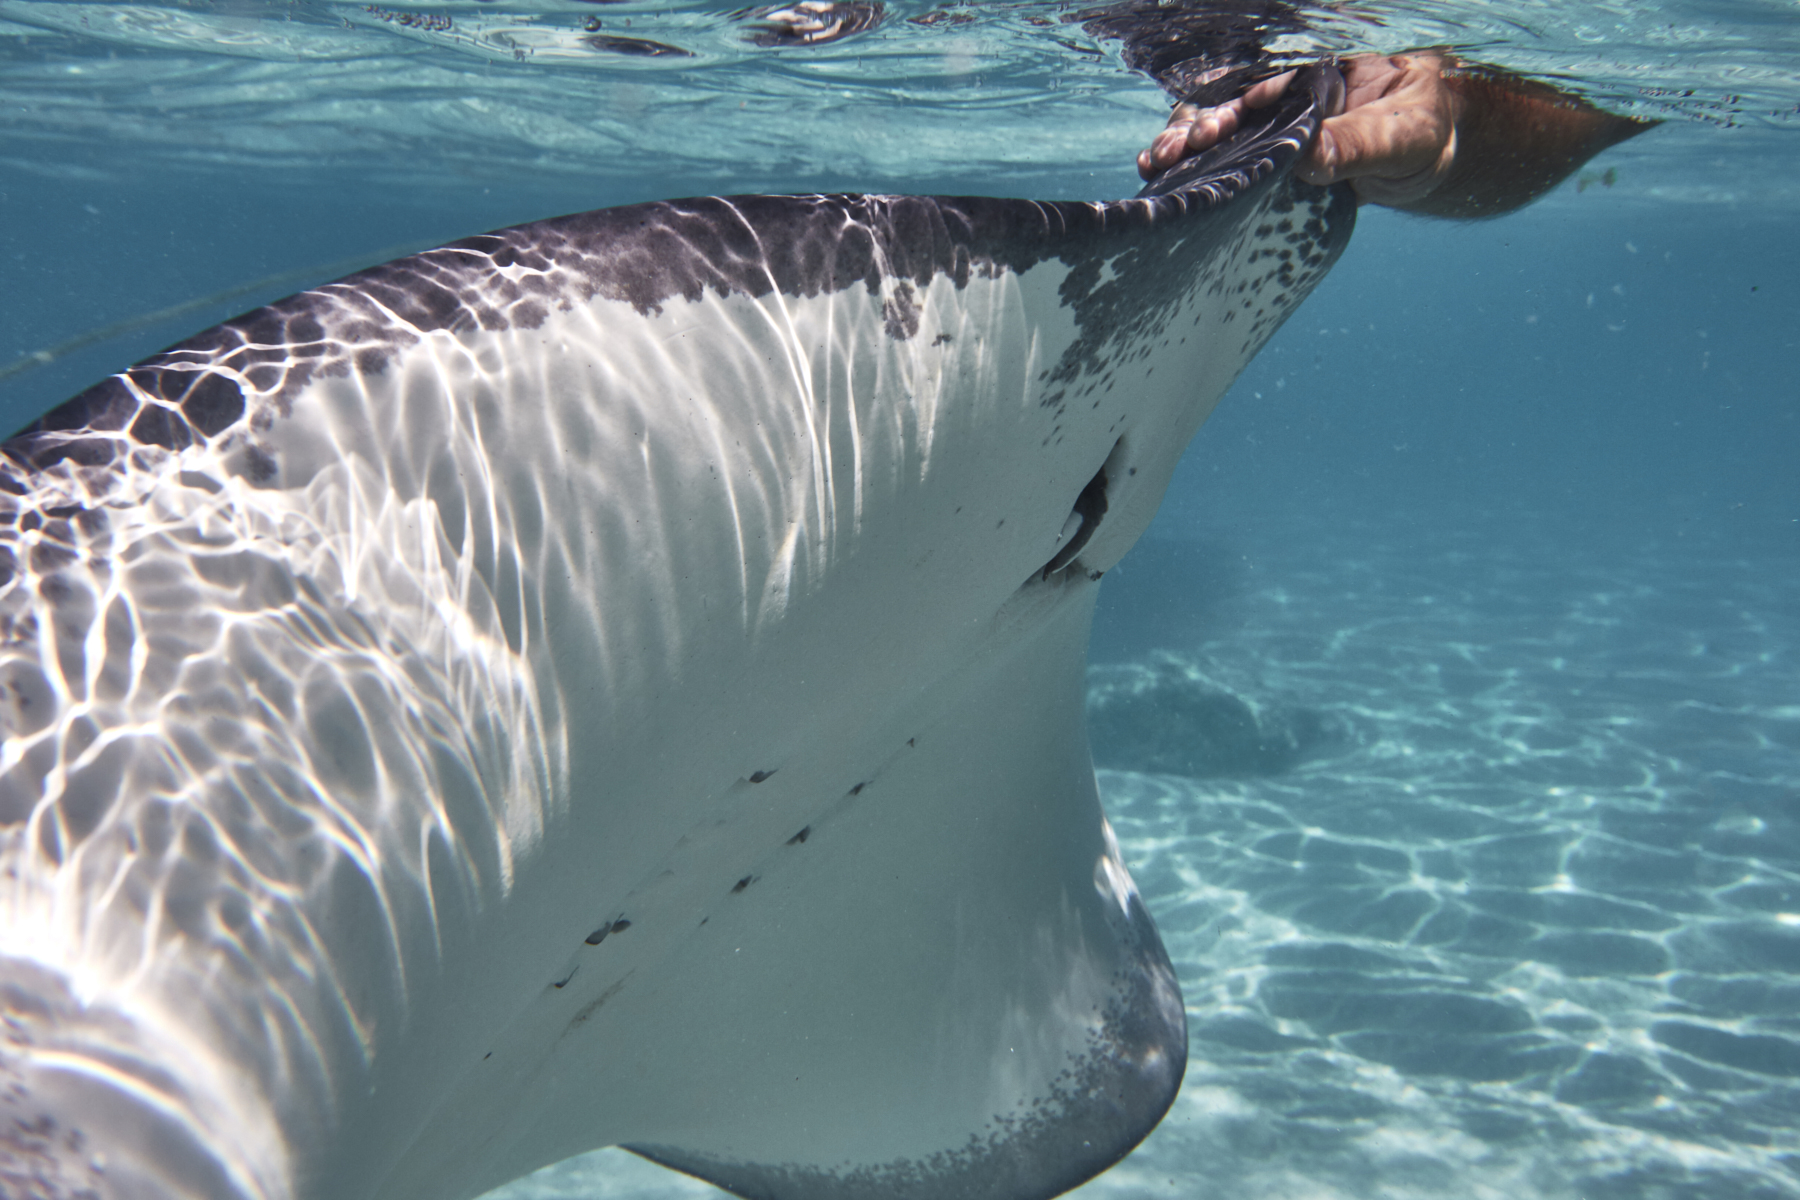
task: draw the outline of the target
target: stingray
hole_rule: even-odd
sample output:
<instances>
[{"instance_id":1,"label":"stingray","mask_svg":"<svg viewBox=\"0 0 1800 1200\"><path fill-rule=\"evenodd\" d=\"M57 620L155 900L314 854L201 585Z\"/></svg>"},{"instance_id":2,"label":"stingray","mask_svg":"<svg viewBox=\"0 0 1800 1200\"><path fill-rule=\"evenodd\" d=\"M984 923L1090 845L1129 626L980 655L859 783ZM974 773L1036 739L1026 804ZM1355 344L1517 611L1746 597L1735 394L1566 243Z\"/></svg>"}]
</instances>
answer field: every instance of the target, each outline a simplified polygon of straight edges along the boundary
<instances>
[{"instance_id":1,"label":"stingray","mask_svg":"<svg viewBox=\"0 0 1800 1200\"><path fill-rule=\"evenodd\" d=\"M711 197L602 210L485 234L382 265L231 320L101 382L5 443L0 468L0 1189L13 1196L464 1198L580 1151L615 1144L743 1195L773 1200L1050 1197L1108 1168L1145 1136L1174 1100L1188 1052L1180 987L1100 807L1083 724L1084 651L1099 580L1145 530L1186 444L1239 371L1330 266L1352 232L1354 200L1292 177L1336 75L1317 68L1230 141L1118 203L856 195Z\"/></svg>"}]
</instances>

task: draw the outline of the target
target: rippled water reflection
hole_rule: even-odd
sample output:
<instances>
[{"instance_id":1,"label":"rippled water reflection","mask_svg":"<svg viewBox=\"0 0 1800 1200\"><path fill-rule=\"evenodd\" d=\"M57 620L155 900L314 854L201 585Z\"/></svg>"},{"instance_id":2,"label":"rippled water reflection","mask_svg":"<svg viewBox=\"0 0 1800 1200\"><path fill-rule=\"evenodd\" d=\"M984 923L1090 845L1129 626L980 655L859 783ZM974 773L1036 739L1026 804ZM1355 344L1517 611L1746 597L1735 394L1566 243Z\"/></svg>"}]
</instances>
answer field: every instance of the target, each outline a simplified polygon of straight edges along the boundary
<instances>
[{"instance_id":1,"label":"rippled water reflection","mask_svg":"<svg viewBox=\"0 0 1800 1200\"><path fill-rule=\"evenodd\" d=\"M905 190L922 175L976 174L1001 191L1045 184L1046 172L1061 171L1066 194L1119 188L1083 181L1125 162L1165 105L1152 86L1122 74L1112 47L1082 32L1079 5L1045 0L982 4L895 0L874 28L821 45L756 45L757 20L742 6L696 3L482 3L472 0L417 7L260 0L160 6L0 0L0 98L12 125L2 153L15 169L61 174L116 171L122 163L268 170L357 167L393 180L497 179L519 170L618 181L659 175L730 190L788 188L822 178L862 190ZM1791 192L1790 137L1800 126L1800 26L1781 2L1561 5L1545 0L1406 2L1305 6L1317 31L1281 41L1296 56L1449 44L1497 64L1566 80L1617 108L1735 135L1716 145L1735 187ZM1720 171L1680 186L1717 194ZM1631 155L1669 158L1636 143Z\"/></svg>"}]
</instances>

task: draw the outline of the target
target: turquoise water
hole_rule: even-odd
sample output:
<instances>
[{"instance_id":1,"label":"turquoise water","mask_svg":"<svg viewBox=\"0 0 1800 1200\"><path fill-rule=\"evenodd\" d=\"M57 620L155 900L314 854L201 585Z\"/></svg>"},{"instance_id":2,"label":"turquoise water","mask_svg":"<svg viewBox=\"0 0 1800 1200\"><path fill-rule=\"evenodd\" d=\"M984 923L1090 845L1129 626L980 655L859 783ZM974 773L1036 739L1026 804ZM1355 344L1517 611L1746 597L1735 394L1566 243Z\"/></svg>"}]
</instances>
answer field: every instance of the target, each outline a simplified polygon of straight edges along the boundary
<instances>
[{"instance_id":1,"label":"turquoise water","mask_svg":"<svg viewBox=\"0 0 1800 1200\"><path fill-rule=\"evenodd\" d=\"M1089 701L1102 788L1124 849L1183 979L1193 1040L1183 1097L1146 1145L1082 1192L1122 1196L1688 1198L1800 1197L1800 307L1800 27L1789 4L1556 5L1372 3L1324 15L1312 49L1389 49L1448 40L1488 60L1572 80L1622 110L1668 120L1523 215L1469 228L1367 212L1344 262L1251 367L1196 442L1153 530L1104 585ZM450 5L459 41L339 5L96 6L0 0L0 371L0 411L15 426L105 373L221 317L364 263L502 223L664 194L832 188L1099 196L1132 190L1131 155L1160 124L1165 103L1047 5L891 5L883 28L812 50L749 47L726 6ZM516 1183L508 1197L717 1195L620 1152L600 1152ZM597 16L605 33L680 44L693 58L620 58L580 41Z\"/></svg>"}]
</instances>

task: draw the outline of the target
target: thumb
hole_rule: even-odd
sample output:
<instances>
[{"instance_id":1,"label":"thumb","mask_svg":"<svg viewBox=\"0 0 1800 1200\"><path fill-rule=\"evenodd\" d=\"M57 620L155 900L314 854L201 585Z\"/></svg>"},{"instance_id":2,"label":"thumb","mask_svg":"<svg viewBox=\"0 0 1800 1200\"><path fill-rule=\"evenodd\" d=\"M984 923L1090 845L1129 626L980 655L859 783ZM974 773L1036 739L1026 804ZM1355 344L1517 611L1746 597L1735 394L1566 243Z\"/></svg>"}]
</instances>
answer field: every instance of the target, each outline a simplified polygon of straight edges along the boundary
<instances>
[{"instance_id":1,"label":"thumb","mask_svg":"<svg viewBox=\"0 0 1800 1200\"><path fill-rule=\"evenodd\" d=\"M1340 149L1336 135L1332 128L1335 118L1322 123L1311 149L1295 168L1295 174L1304 182L1317 186L1326 186L1337 181L1337 171L1341 160Z\"/></svg>"}]
</instances>

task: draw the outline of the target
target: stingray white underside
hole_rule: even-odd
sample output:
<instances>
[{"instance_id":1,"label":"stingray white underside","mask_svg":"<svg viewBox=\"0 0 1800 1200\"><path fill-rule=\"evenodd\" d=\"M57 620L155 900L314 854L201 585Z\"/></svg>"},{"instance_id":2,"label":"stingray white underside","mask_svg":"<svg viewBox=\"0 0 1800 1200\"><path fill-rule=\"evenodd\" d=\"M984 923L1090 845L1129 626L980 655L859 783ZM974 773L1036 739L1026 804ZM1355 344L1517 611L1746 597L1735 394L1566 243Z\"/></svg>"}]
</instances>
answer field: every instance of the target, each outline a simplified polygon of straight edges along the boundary
<instances>
[{"instance_id":1,"label":"stingray white underside","mask_svg":"<svg viewBox=\"0 0 1800 1200\"><path fill-rule=\"evenodd\" d=\"M194 1149L145 1152L144 1186L182 1195L462 1198L584 1149L621 1143L754 1196L1047 1196L1106 1166L1149 1128L1178 1085L1185 1047L1179 991L1103 822L1082 727L1082 667L1096 581L1144 530L1187 440L1298 294L1267 283L1253 209L1149 337L1111 339L1072 382L1052 376L1076 335L1060 260L925 285L667 299L651 312L599 296L549 313L536 328L425 332L372 370L320 376L258 417L255 437L140 463L110 535L118 567L88 566L97 617L78 654L45 629L7 661L15 698L37 687L55 720L10 713L7 762L44 750L59 762L13 854L36 865L6 883L0 954L40 964L67 988L66 1054L33 1060L35 1087L77 1106L121 1087L191 1133ZM61 809L84 771L104 761L120 797L89 830ZM1070 567L1042 570L1081 523L1071 509L1102 467L1108 507ZM103 1026L134 1049L101 1072L83 1052ZM910 336L891 332L897 300L917 313ZM63 848L55 862L29 848L53 835Z\"/></svg>"},{"instance_id":2,"label":"stingray white underside","mask_svg":"<svg viewBox=\"0 0 1800 1200\"><path fill-rule=\"evenodd\" d=\"M1108 851L1082 730L1081 673L1094 583L1080 570L1041 580L1081 488L1112 455L1133 411L1200 408L1192 391L1173 399L1115 387L1116 400L1055 420L1036 381L1074 335L1056 292L1066 268L1052 263L956 288L942 276L921 296L919 332L902 342L884 334L884 297L858 289L826 296L674 300L648 319L604 301L474 348L454 342L389 368L401 395L475 397L462 413L415 412L391 428L359 428L371 413L405 413L416 404L318 389L327 420L296 411L297 428L333 432L314 457L286 449L283 470L340 472L346 448L373 439L421 480L448 473L420 451L422 427L460 430L459 479L503 462L515 473L468 491L465 542L511 547L526 598L559 574L593 580L590 609L515 617L539 691L557 697L538 718L567 761L567 811L509 813L511 843L579 861L582 894L545 896L529 925L543 945L508 1002L528 1001L467 1049L456 1100L475 1120L437 1121L395 1172L421 1176L420 1195L460 1194L596 1144L640 1144L698 1152L712 1159L846 1171L928 1160L1030 1116L1097 1037L1120 964L1107 914L1125 922L1122 869ZM1106 567L1108 523L1123 532L1136 490L1147 515L1171 465L1160 437L1141 467L1122 453L1114 506L1087 553ZM386 546L431 518L350 521ZM617 919L631 925L590 948L583 938ZM370 499L388 505L405 492L384 479ZM1179 999L1169 978L1160 998L1179 1027ZM469 1128L492 1128L492 1142L470 1147Z\"/></svg>"}]
</instances>

